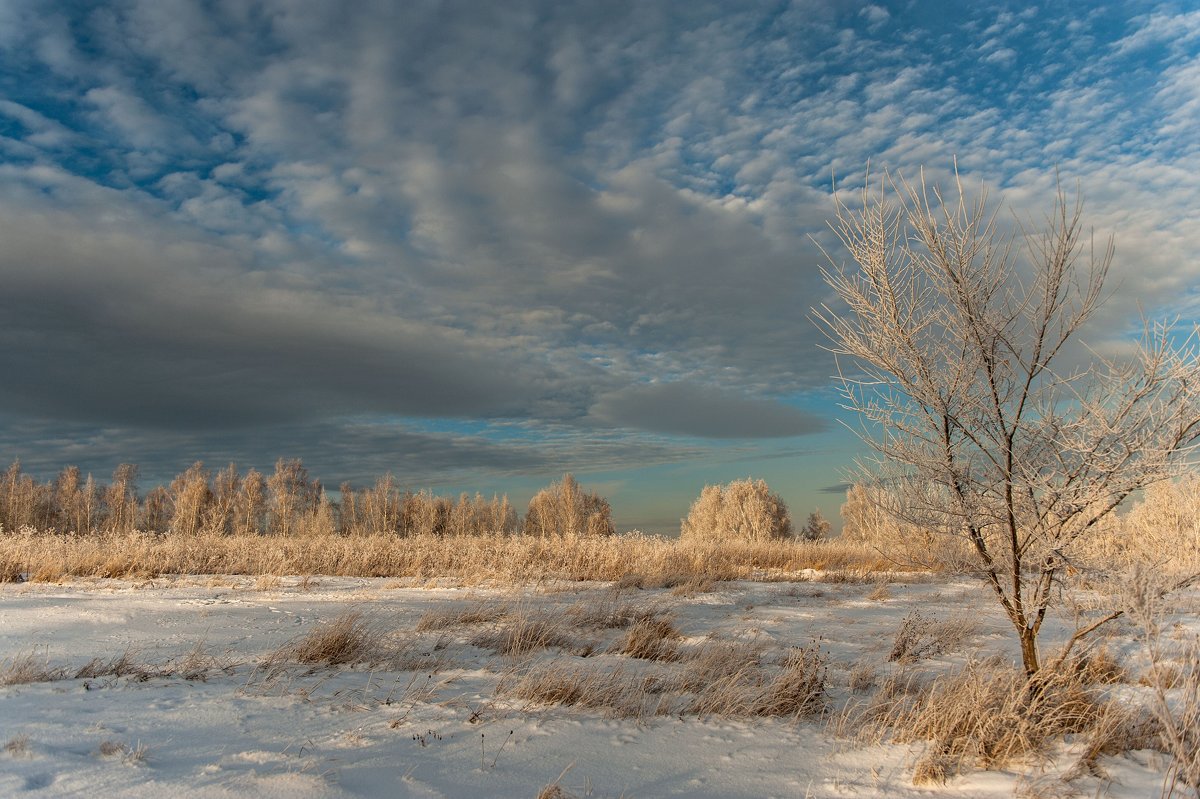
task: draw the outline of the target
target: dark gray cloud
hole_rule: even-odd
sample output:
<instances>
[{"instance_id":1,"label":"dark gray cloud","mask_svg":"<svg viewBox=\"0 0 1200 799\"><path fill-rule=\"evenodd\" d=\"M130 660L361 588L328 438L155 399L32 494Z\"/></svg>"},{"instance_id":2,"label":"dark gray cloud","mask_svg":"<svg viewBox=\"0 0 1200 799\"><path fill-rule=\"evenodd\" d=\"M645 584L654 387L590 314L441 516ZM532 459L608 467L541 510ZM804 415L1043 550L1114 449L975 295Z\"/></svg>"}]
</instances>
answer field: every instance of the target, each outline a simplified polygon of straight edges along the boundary
<instances>
[{"instance_id":1,"label":"dark gray cloud","mask_svg":"<svg viewBox=\"0 0 1200 799\"><path fill-rule=\"evenodd\" d=\"M41 208L16 210L0 219L0 239L7 244L0 256L0 369L21 378L4 382L0 395L6 407L32 412L52 412L67 418L185 428L235 426L351 412L388 412L407 415L452 416L523 415L544 388L548 372L530 369L479 336L431 322L418 323L384 312L366 296L342 298L324 296L317 287L277 287L259 282L229 249L186 237L171 238L179 227L153 218L133 218L136 230L79 219L79 215Z\"/></svg>"},{"instance_id":2,"label":"dark gray cloud","mask_svg":"<svg viewBox=\"0 0 1200 799\"><path fill-rule=\"evenodd\" d=\"M524 482L548 482L566 472L619 470L633 463L643 466L683 462L703 456L702 448L651 438L635 439L610 435L581 435L578 430L556 427L536 428L515 436L512 430L481 430L468 433L413 427L391 419L372 417L338 418L291 424L261 424L250 430L149 430L140 426L102 426L51 419L0 414L0 469L19 459L24 471L46 481L65 465L75 465L103 482L118 464L129 462L139 465L143 488L166 483L198 459L214 469L231 462L269 472L277 458L299 458L327 487L335 488L344 481L362 487L387 472L412 489L459 483L483 491L492 489L498 479L527 478Z\"/></svg>"},{"instance_id":3,"label":"dark gray cloud","mask_svg":"<svg viewBox=\"0 0 1200 799\"><path fill-rule=\"evenodd\" d=\"M665 433L715 438L770 438L795 436L821 432L827 428L825 421L813 414L773 401L753 398L713 387L681 382L633 386L604 394L591 409L592 417L601 422Z\"/></svg>"}]
</instances>

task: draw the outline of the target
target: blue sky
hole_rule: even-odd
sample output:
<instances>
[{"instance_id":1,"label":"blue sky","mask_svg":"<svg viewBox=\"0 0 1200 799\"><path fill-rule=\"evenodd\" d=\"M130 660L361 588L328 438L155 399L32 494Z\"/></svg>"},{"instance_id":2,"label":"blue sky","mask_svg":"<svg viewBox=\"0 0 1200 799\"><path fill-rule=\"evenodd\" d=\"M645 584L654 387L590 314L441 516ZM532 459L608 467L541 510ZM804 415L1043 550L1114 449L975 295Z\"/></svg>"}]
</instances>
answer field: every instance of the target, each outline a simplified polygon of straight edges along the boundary
<instances>
[{"instance_id":1,"label":"blue sky","mask_svg":"<svg viewBox=\"0 0 1200 799\"><path fill-rule=\"evenodd\" d=\"M618 526L669 532L704 485L750 475L767 479L801 517L815 505L835 516L856 443L841 427L830 362L807 309L830 298L818 275L833 183L853 188L871 165L945 180L953 165L1022 217L1048 210L1056 173L1084 194L1089 222L1118 244L1109 301L1088 338L1097 348L1115 347L1141 314L1196 319L1200 284L1200 10L1186 3L509 2L156 1L100 3L0 1L0 456L46 478L70 462L104 477L122 460L141 464L143 487L169 478L195 460L269 468L277 457L299 457L328 484L363 483L388 470L410 487L509 493L518 503L568 469L612 500Z\"/></svg>"}]
</instances>

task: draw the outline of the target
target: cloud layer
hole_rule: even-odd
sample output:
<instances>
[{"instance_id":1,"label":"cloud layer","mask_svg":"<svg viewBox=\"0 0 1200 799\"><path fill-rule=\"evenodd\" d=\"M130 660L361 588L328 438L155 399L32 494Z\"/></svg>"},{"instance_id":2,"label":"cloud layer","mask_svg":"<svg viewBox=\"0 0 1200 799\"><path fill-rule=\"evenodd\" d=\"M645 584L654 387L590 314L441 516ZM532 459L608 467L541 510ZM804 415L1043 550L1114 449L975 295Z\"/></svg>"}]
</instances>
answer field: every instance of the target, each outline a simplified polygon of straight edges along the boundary
<instances>
[{"instance_id":1,"label":"cloud layer","mask_svg":"<svg viewBox=\"0 0 1200 799\"><path fill-rule=\"evenodd\" d=\"M1089 220L1118 236L1117 290L1100 330L1122 331L1138 307L1197 317L1200 237L1194 225L1200 116L1200 13L1169 4L1026 5L965 11L940 3L851 6L838 2L752 3L477 3L307 2L202 3L197 0L131 0L102 6L12 0L0 9L0 407L13 456L68 460L75 450L21 432L43 424L118 431L134 460L151 430L212 454L236 431L285 430L309 453L341 437L373 464L386 437L355 439L363 420L422 451L426 439L445 442L448 459L427 458L433 481L469 463L538 472L573 460L562 451L547 464L520 448L539 437L576 447L581 470L595 435L659 463L693 455L699 439L771 439L819 433L836 411L823 395L832 368L806 310L828 298L817 272L832 181L853 188L867 164L945 178L954 155L968 183L984 180L1018 213L1041 213L1052 196L1055 168L1086 196ZM241 457L272 461L281 440L273 432ZM472 447L455 444L469 428Z\"/></svg>"}]
</instances>

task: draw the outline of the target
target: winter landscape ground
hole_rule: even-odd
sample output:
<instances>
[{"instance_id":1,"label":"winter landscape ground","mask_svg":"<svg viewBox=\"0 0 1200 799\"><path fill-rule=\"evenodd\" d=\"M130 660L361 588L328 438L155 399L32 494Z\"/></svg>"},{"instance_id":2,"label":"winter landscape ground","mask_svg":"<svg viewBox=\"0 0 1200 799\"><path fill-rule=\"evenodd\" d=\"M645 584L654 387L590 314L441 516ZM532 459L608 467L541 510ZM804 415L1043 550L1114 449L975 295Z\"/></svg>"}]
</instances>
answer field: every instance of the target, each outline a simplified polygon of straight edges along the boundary
<instances>
[{"instance_id":1,"label":"winter landscape ground","mask_svg":"<svg viewBox=\"0 0 1200 799\"><path fill-rule=\"evenodd\" d=\"M1007 621L979 581L947 575L806 570L786 580L760 581L552 581L520 587L461 586L431 579L159 576L145 581L80 578L58 583L0 584L0 796L551 797L1158 796L1171 760L1150 746L1105 754L1094 733L1062 736L1002 767L979 768L984 758L940 759L930 742L897 743L870 722L897 710L896 699L948 683L967 666L979 673L1014 673L1020 656ZM1147 701L1147 654L1137 625L1120 621L1085 654L1083 686L1096 701L1131 710ZM1160 622L1167 640L1200 634L1200 592L1172 597ZM1063 611L1046 634L1047 643L1063 639L1075 622ZM1112 719L1128 738L1131 718Z\"/></svg>"}]
</instances>

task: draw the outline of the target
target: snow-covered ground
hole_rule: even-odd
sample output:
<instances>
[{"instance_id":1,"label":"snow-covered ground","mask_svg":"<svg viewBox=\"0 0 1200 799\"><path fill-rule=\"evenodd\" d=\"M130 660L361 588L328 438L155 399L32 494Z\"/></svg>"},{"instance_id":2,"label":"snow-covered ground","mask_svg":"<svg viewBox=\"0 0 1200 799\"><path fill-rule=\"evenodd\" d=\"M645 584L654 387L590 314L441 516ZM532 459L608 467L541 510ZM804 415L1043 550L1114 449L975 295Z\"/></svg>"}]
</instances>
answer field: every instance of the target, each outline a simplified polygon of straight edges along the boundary
<instances>
[{"instance_id":1,"label":"snow-covered ground","mask_svg":"<svg viewBox=\"0 0 1200 799\"><path fill-rule=\"evenodd\" d=\"M655 608L672 620L685 648L706 640L753 642L769 655L814 643L828 656L830 706L835 714L851 695L851 671L893 669L887 660L902 620L913 609L933 619L961 622L962 636L953 650L922 660L916 668L937 671L992 654L1015 657L1011 632L981 585L961 578L912 577L883 587L867 582L726 583L700 594L592 583L487 589L415 586L385 579L163 578L143 584L115 581L0 585L0 669L18 662L61 679L0 686L0 796L534 797L556 779L564 795L607 797L824 797L921 796L994 797L1047 791L1071 757L994 772L970 772L939 787L913 787L910 769L921 747L871 746L836 739L828 718L804 719L706 717L687 714L618 717L603 711L533 704L496 690L532 659L569 663L599 663L624 631L585 621L621 607ZM262 665L272 652L354 609L378 632L376 662L350 666ZM429 612L469 608L562 621L573 644L520 656L495 654L480 638L496 621L415 629ZM1104 776L1075 781L1081 794L1121 797L1157 796L1167 764L1161 755L1143 750L1102 760ZM96 672L125 653L140 673L75 678L77 670L99 657ZM1138 641L1129 629L1108 643L1136 675L1142 664ZM1052 641L1067 628L1062 620L1046 636Z\"/></svg>"}]
</instances>

